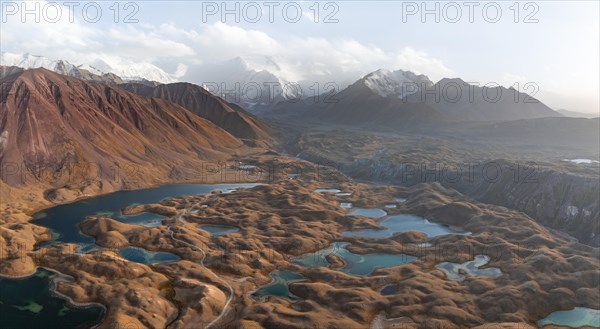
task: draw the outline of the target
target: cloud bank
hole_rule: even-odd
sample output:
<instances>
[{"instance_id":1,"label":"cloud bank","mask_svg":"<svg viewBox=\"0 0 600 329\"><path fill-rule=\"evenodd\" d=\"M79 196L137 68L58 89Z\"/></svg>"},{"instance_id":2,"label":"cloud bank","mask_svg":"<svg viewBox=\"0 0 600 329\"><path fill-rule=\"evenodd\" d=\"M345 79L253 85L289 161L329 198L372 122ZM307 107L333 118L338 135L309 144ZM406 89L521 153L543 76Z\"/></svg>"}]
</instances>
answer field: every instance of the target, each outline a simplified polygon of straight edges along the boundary
<instances>
[{"instance_id":1,"label":"cloud bank","mask_svg":"<svg viewBox=\"0 0 600 329\"><path fill-rule=\"evenodd\" d=\"M295 82L320 82L335 81L343 84L349 83L374 70L384 68L410 70L430 76L433 80L455 74L444 62L422 51L405 45L394 51L385 51L374 45L361 43L350 37L330 39L291 35L283 39L278 39L262 31L230 25L220 22L202 25L196 29L184 29L174 23L154 24L91 24L74 12L72 23L68 18L69 7L62 7L63 17L58 22L50 23L43 19L38 23L29 20L24 23L12 16L2 26L3 51L40 55L53 59L63 59L77 65L94 63L105 68L113 68L116 74L123 73L125 67L136 63L140 70L154 66L164 71L173 79L199 83L219 79L212 68L229 60L240 57L250 71L267 70L281 80ZM229 81L229 76L221 78Z\"/></svg>"}]
</instances>

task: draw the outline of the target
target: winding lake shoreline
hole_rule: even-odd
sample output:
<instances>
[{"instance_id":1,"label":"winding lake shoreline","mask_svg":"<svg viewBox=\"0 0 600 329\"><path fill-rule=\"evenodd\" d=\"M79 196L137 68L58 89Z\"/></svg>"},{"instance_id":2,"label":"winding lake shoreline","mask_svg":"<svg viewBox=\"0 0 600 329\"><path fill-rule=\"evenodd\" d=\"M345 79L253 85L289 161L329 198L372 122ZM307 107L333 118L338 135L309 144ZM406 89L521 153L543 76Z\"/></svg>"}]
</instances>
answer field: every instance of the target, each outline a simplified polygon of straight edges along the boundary
<instances>
[{"instance_id":1,"label":"winding lake shoreline","mask_svg":"<svg viewBox=\"0 0 600 329\"><path fill-rule=\"evenodd\" d=\"M58 283L62 281L68 281L74 278L73 277L51 268L44 266L37 266L34 272L28 275L17 277L12 276L0 275L0 283L3 280L7 280L15 285L20 281L24 281L34 279L38 277L46 282L47 286L47 302L54 298L64 301L63 308L67 306L67 311L71 309L83 311L85 310L89 311L93 308L100 309L100 312L97 318L86 320L95 323L88 328L96 328L103 322L107 313L108 307L100 303L94 302L77 302L70 297L58 291ZM45 305L41 305L34 303L40 307L35 313L42 311ZM38 273L49 272L49 276L39 276ZM10 307L15 305L13 305L2 303L3 306ZM8 295L4 295L4 299L8 297Z\"/></svg>"},{"instance_id":2,"label":"winding lake shoreline","mask_svg":"<svg viewBox=\"0 0 600 329\"><path fill-rule=\"evenodd\" d=\"M227 193L233 189L244 188L250 188L260 184L256 183L220 183L210 184L177 183L145 188L114 191L107 193L86 196L60 204L52 204L41 208L30 214L28 223L45 228L51 233L51 238L47 240L37 241L33 250L39 250L54 241L58 244L66 244L73 243L81 245L84 241L78 240L88 240L95 245L95 237L84 234L81 230L78 223L98 211L104 211L108 208L115 208L110 215L114 217L117 212L121 212L122 206L118 201L116 207L110 202L102 202L103 199L115 199L126 203L131 199L140 199L140 203L157 202L169 198L184 196L209 194L217 190ZM63 300L72 308L85 309L92 307L98 307L102 309L102 314L92 327L96 327L103 322L108 310L108 306L98 302L82 303L76 301L57 290L59 282L73 280L74 278L53 268L36 264L31 272L20 275L7 275L0 273L0 278L7 280L25 280L33 278L42 270L54 273L48 280L47 291L49 296ZM63 220L57 221L52 214L52 208L58 211L65 210L72 216L70 220L64 220L65 216L58 216ZM71 233L75 234L79 237L73 240L67 235L66 241L62 240L64 231L56 230L56 226L67 226ZM81 207L82 213L70 212L71 208L75 209ZM42 225L46 221L50 221L51 225ZM96 198L96 208L91 204ZM130 198L121 198L123 194L128 195ZM80 256L84 255L73 252L72 255ZM76 224L71 228L68 224ZM10 308L10 304L3 305ZM99 207L104 209L95 209Z\"/></svg>"}]
</instances>

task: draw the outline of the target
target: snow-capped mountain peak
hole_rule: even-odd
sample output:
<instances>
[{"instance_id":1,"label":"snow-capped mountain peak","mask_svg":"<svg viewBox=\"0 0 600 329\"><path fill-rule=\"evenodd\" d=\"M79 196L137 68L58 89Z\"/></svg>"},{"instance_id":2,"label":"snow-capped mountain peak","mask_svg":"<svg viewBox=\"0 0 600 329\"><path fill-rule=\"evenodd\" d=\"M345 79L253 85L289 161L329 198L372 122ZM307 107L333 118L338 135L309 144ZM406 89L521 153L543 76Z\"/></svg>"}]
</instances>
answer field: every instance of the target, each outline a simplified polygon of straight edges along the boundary
<instances>
[{"instance_id":1,"label":"snow-capped mountain peak","mask_svg":"<svg viewBox=\"0 0 600 329\"><path fill-rule=\"evenodd\" d=\"M410 71L399 70L393 71L384 69L380 69L367 75L362 79L364 84L374 92L383 97L392 97L403 98L411 94L416 93L419 89L428 87L433 85L433 83L426 75L418 75Z\"/></svg>"},{"instance_id":2,"label":"snow-capped mountain peak","mask_svg":"<svg viewBox=\"0 0 600 329\"><path fill-rule=\"evenodd\" d=\"M22 54L7 53L3 52L0 56L0 65L7 66L15 66L26 69L37 68L43 68L62 74L70 75L76 67L72 64L62 60L52 60L42 56L32 55L28 53Z\"/></svg>"},{"instance_id":3,"label":"snow-capped mountain peak","mask_svg":"<svg viewBox=\"0 0 600 329\"><path fill-rule=\"evenodd\" d=\"M290 78L295 76L285 64L280 64L274 58L267 56L240 56L226 60L192 66L183 79L204 85L204 88L229 102L237 104L252 112L257 113L268 110L275 103L290 99L299 99L303 94L301 89L294 88L295 83L290 82Z\"/></svg>"},{"instance_id":4,"label":"snow-capped mountain peak","mask_svg":"<svg viewBox=\"0 0 600 329\"><path fill-rule=\"evenodd\" d=\"M163 83L177 82L177 78L174 74L170 74L150 63L144 62L140 62L128 59L107 57L86 58L82 60L78 60L73 64L64 60L55 60L43 56L33 55L27 53L21 54L2 52L0 55L0 65L9 66L17 66L25 69L40 68L44 68L61 74L77 76L79 70L85 70L93 74L100 75L111 73L116 75L127 81L137 81L142 80L157 81Z\"/></svg>"}]
</instances>

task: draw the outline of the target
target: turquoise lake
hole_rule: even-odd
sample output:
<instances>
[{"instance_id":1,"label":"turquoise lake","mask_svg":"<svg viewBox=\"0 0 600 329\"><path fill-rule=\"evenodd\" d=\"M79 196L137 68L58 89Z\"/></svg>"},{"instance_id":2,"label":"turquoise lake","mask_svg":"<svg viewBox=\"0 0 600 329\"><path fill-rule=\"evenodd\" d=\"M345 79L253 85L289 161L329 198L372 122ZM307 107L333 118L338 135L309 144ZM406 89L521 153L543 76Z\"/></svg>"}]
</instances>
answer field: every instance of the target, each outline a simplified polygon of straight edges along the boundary
<instances>
[{"instance_id":1,"label":"turquoise lake","mask_svg":"<svg viewBox=\"0 0 600 329\"><path fill-rule=\"evenodd\" d=\"M600 327L600 310L591 309L589 308L577 307L572 310L558 311L552 313L545 318L537 322L538 326L542 326L550 324L573 327L574 328L585 326Z\"/></svg>"},{"instance_id":2,"label":"turquoise lake","mask_svg":"<svg viewBox=\"0 0 600 329\"><path fill-rule=\"evenodd\" d=\"M345 231L342 233L346 236L373 238L387 238L398 232L417 231L425 233L428 237L433 237L441 235L456 233L468 233L456 228L452 228L441 224L433 223L422 217L414 215L394 215L384 219L379 224L385 228L382 230L370 229L355 231Z\"/></svg>"},{"instance_id":3,"label":"turquoise lake","mask_svg":"<svg viewBox=\"0 0 600 329\"><path fill-rule=\"evenodd\" d=\"M273 280L273 282L263 287L262 287L252 294L253 297L260 298L266 296L275 296L282 297L290 299L298 299L289 290L288 285L293 282L300 281L306 279L305 277L297 273L291 271L285 270L275 270L270 274Z\"/></svg>"},{"instance_id":4,"label":"turquoise lake","mask_svg":"<svg viewBox=\"0 0 600 329\"><path fill-rule=\"evenodd\" d=\"M326 258L327 255L332 253L338 256L344 260L345 264L339 271L354 275L366 275L370 274L377 269L398 266L416 259L416 257L403 254L386 254L380 253L360 255L352 253L345 248L349 243L337 242L326 248L313 253L304 254L293 259L292 262L305 266L317 266L326 267L330 265Z\"/></svg>"}]
</instances>

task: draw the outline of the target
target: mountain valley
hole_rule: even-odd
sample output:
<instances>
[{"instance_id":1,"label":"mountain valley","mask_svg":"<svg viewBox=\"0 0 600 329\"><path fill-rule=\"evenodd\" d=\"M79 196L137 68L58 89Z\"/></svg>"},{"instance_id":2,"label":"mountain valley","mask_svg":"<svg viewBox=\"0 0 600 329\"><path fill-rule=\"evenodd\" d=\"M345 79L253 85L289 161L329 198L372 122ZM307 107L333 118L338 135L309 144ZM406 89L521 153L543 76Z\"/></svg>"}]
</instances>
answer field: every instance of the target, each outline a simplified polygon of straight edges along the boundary
<instances>
[{"instance_id":1,"label":"mountain valley","mask_svg":"<svg viewBox=\"0 0 600 329\"><path fill-rule=\"evenodd\" d=\"M193 83L135 80L84 71L76 66L62 73L40 68L1 66L0 131L0 284L45 277L48 291L68 302L63 313L77 305L91 314L79 324L107 328L564 328L546 321L557 312L575 309L590 314L589 328L596 327L600 279L600 118L567 118L536 99L535 103L512 102L512 97L493 104L482 98L457 103L420 101L422 94L457 80L446 78L437 83L409 71L377 70L332 96L339 102L279 102L254 113ZM44 300L23 306L6 302L7 324L18 327L18 317L44 311Z\"/></svg>"}]
</instances>

